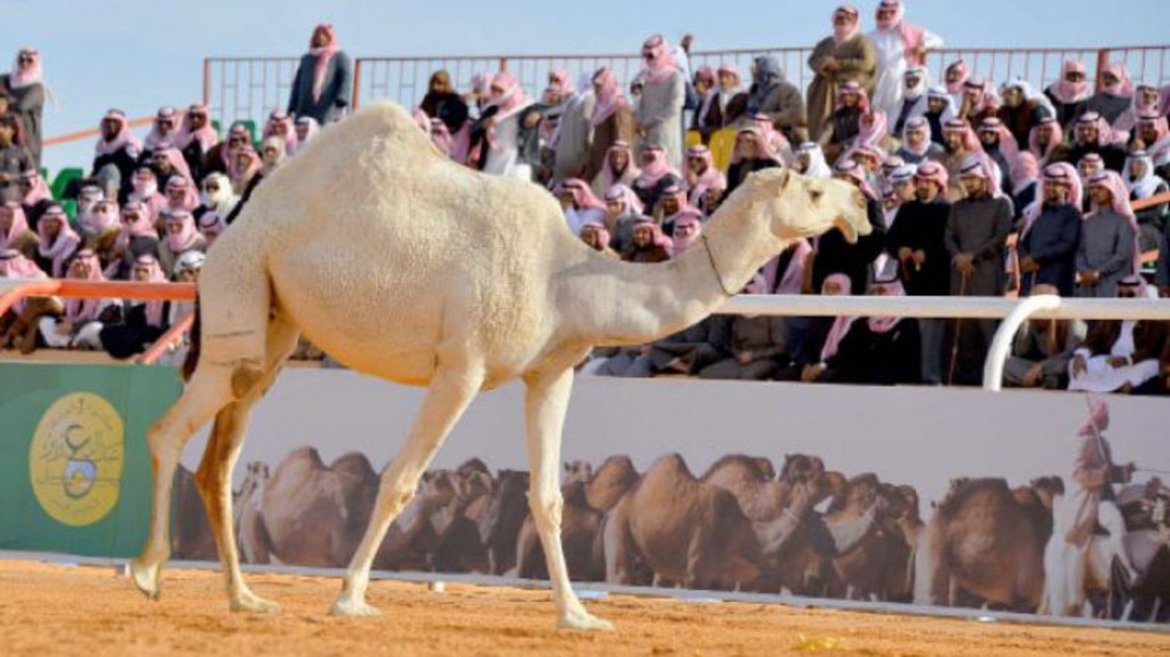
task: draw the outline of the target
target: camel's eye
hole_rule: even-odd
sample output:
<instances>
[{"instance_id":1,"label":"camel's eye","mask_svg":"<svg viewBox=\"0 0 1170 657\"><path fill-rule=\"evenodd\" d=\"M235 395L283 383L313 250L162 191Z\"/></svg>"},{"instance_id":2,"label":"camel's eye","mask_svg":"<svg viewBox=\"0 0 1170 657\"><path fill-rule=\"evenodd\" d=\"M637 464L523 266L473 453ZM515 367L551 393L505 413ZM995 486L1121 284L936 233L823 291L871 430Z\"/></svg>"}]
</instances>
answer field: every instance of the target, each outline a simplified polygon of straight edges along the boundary
<instances>
[{"instance_id":1,"label":"camel's eye","mask_svg":"<svg viewBox=\"0 0 1170 657\"><path fill-rule=\"evenodd\" d=\"M823 195L823 192L819 189L810 189L810 196L813 203L819 202Z\"/></svg>"}]
</instances>

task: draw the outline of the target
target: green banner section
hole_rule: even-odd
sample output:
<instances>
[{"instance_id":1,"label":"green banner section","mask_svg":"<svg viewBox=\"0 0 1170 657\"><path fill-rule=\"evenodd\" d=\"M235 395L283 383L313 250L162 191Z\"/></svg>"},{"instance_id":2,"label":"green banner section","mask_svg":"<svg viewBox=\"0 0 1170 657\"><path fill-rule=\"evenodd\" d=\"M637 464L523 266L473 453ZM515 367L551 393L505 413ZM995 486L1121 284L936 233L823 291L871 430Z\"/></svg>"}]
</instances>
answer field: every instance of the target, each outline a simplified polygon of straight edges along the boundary
<instances>
[{"instance_id":1,"label":"green banner section","mask_svg":"<svg viewBox=\"0 0 1170 657\"><path fill-rule=\"evenodd\" d=\"M81 555L123 557L138 553L148 528L151 498L151 465L145 438L147 428L171 405L181 391L181 382L174 368L135 366L76 366L0 363L0 549L60 552Z\"/></svg>"}]
</instances>

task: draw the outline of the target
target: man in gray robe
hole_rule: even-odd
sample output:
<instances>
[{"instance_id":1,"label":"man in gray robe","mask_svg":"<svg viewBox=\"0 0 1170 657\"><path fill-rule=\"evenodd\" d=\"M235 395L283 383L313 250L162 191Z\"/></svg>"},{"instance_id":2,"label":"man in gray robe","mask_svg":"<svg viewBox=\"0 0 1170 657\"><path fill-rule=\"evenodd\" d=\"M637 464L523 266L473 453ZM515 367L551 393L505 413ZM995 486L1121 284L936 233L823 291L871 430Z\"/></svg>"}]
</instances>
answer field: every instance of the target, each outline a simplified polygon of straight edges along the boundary
<instances>
[{"instance_id":1,"label":"man in gray robe","mask_svg":"<svg viewBox=\"0 0 1170 657\"><path fill-rule=\"evenodd\" d=\"M1030 320L1021 327L1014 341L1011 354L1005 363L1003 379L1005 385L1027 388L1066 389L1068 381L1068 367L1076 349L1085 338L1086 326L1082 321L1054 320ZM1058 295L1057 287L1046 284L1037 284L1031 291L1032 295Z\"/></svg>"},{"instance_id":2,"label":"man in gray robe","mask_svg":"<svg viewBox=\"0 0 1170 657\"><path fill-rule=\"evenodd\" d=\"M646 41L641 51L646 67L638 76L643 85L636 112L637 132L639 139L639 155L648 146L660 146L666 153L668 162L677 172L683 169L684 134L683 113L686 83L682 72L677 68L664 37L656 34Z\"/></svg>"},{"instance_id":3,"label":"man in gray robe","mask_svg":"<svg viewBox=\"0 0 1170 657\"><path fill-rule=\"evenodd\" d=\"M554 142L551 146L555 154L554 165L554 179L559 181L580 177L588 159L593 131L591 120L596 103L596 98L591 86L591 77L587 72L579 82L577 90L569 99L559 119L557 128L553 138Z\"/></svg>"},{"instance_id":4,"label":"man in gray robe","mask_svg":"<svg viewBox=\"0 0 1170 657\"><path fill-rule=\"evenodd\" d=\"M350 106L352 94L352 66L349 56L337 47L335 34L332 25L322 24L316 27L313 33L310 50L302 57L291 86L287 112L297 117L309 116L317 120L321 126L340 119Z\"/></svg>"}]
</instances>

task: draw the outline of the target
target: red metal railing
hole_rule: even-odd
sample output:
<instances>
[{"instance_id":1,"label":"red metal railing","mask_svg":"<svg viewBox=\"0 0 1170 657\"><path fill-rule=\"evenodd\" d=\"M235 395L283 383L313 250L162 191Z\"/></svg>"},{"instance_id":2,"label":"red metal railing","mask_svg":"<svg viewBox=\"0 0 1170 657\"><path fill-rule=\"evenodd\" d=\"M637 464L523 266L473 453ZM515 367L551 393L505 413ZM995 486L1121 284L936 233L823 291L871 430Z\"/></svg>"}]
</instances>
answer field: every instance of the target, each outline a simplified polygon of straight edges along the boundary
<instances>
[{"instance_id":1,"label":"red metal railing","mask_svg":"<svg viewBox=\"0 0 1170 657\"><path fill-rule=\"evenodd\" d=\"M630 82L642 65L636 53L605 54L361 57L355 60L353 104L388 99L410 107L421 101L430 73L445 68L458 88L467 89L475 72L507 69L515 74L530 94L537 95L545 88L548 72L555 68L568 70L573 78L602 66L611 66L623 84ZM1019 75L1040 88L1056 80L1065 59L1083 60L1094 77L1103 62L1124 61L1133 79L1159 85L1170 83L1170 46L1126 46L1106 48L949 48L928 54L928 63L935 78L939 80L946 65L962 57L976 76L999 83ZM294 57L212 57L204 60L204 101L210 106L212 115L225 123L242 118L262 122L270 110L285 106L298 59ZM811 49L799 47L698 51L691 54L692 66L737 63L745 75L753 57L763 54L776 56L791 80L805 88L813 77L806 62Z\"/></svg>"}]
</instances>

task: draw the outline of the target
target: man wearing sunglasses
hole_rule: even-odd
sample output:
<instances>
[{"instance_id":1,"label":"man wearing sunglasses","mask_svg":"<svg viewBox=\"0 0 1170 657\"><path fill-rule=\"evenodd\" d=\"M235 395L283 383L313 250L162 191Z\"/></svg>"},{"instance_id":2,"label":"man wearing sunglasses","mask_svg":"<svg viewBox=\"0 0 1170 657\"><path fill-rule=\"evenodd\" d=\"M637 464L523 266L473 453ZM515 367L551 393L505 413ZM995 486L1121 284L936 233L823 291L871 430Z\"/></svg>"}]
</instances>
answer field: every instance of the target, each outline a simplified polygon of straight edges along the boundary
<instances>
[{"instance_id":1,"label":"man wearing sunglasses","mask_svg":"<svg viewBox=\"0 0 1170 657\"><path fill-rule=\"evenodd\" d=\"M11 72L0 76L0 92L8 96L11 100L10 112L20 117L21 121L23 143L36 168L40 166L42 147L42 118L46 92L42 77L41 57L38 51L31 48L25 48L19 51Z\"/></svg>"}]
</instances>

